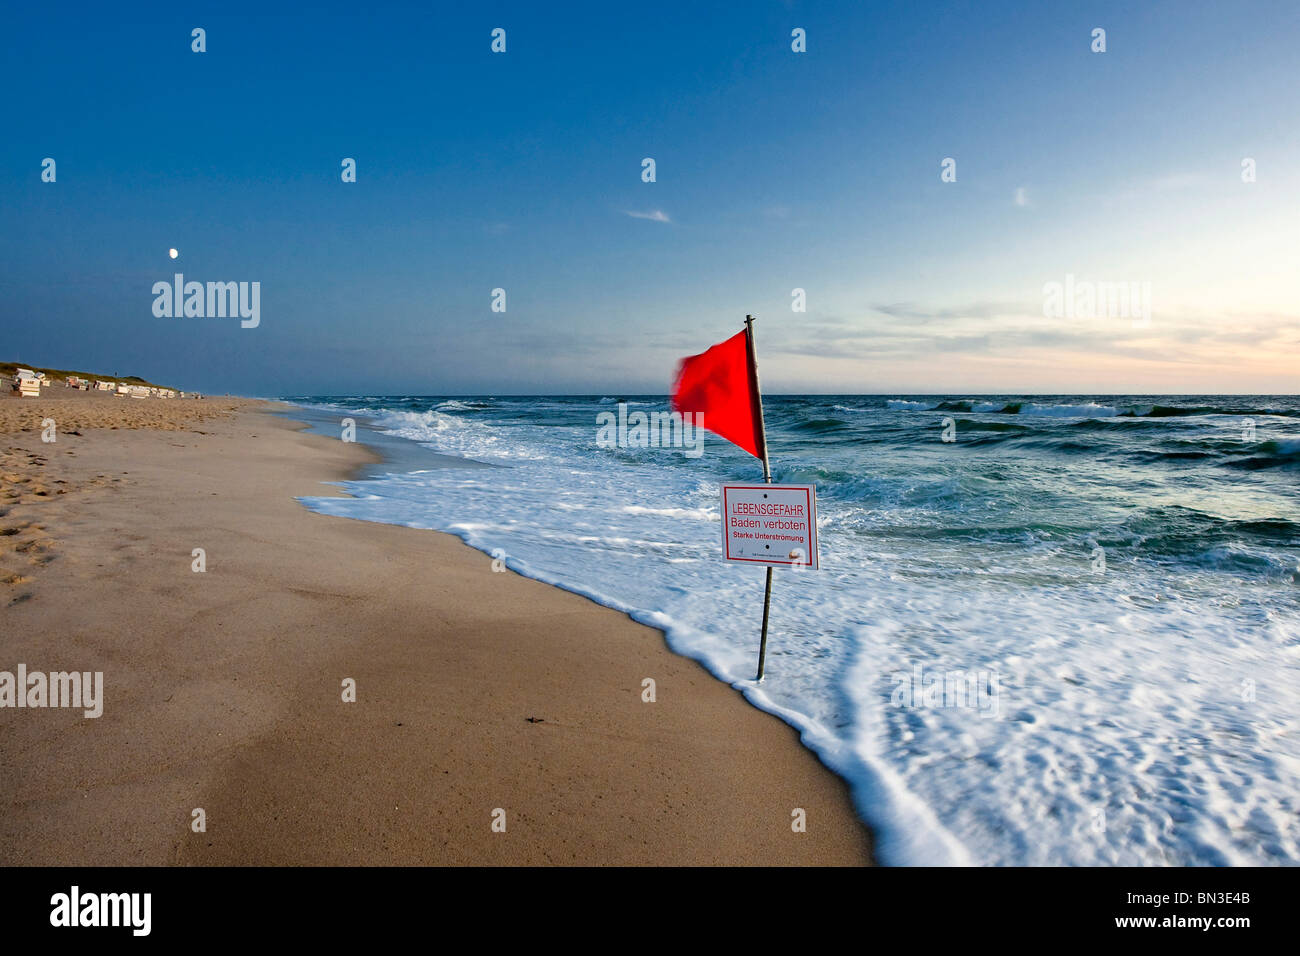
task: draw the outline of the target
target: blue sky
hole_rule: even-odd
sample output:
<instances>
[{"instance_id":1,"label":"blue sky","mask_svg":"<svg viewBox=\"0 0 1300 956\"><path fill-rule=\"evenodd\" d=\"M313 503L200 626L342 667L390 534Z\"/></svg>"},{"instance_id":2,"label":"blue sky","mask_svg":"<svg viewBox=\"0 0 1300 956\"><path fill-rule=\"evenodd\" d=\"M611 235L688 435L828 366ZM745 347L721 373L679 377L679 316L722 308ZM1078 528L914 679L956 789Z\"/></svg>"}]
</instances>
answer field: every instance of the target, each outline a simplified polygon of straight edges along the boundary
<instances>
[{"instance_id":1,"label":"blue sky","mask_svg":"<svg viewBox=\"0 0 1300 956\"><path fill-rule=\"evenodd\" d=\"M1183 3L825 3L649 4L330 5L282 14L236 5L162 5L123 12L100 4L22 5L5 14L0 176L0 359L148 377L208 391L252 394L664 392L676 360L732 333L754 312L766 390L893 392L1300 392L1300 92L1294 65L1300 10L1293 2ZM228 318L155 318L151 285L179 271L189 280L261 282L261 325L251 330ZM1150 322L1045 315L1044 286L1071 276L1079 282L1147 283ZM357 159L357 183L340 181L342 158ZM206 29L207 53L191 52L191 28ZM506 53L490 52L492 28L506 29ZM943 158L957 160L957 182L940 182ZM655 158L657 182L641 182L642 158ZM807 53L790 50L793 28L807 31ZM41 182L42 158L56 159L57 181ZM492 289L506 289L507 312L491 312ZM1093 28L1106 29L1106 53L1091 52ZM791 311L793 288L806 290L807 312ZM1242 183L1242 159L1256 160L1256 182Z\"/></svg>"}]
</instances>

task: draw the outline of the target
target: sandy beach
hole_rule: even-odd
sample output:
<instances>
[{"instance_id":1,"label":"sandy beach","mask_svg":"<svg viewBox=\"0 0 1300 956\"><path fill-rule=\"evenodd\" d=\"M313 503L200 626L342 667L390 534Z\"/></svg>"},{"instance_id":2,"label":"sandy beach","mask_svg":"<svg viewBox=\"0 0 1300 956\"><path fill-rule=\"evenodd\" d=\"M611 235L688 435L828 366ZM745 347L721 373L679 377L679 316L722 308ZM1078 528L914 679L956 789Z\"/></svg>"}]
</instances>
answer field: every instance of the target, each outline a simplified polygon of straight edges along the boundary
<instances>
[{"instance_id":1,"label":"sandy beach","mask_svg":"<svg viewBox=\"0 0 1300 956\"><path fill-rule=\"evenodd\" d=\"M40 399L0 398L0 593L3 670L104 672L103 716L93 720L72 709L0 709L0 863L89 865L504 864L862 864L870 861L870 836L853 811L847 787L802 746L793 730L667 648L660 633L580 597L492 567L492 559L445 534L313 514L293 498L332 493L328 485L376 459L364 446L310 434L265 403L236 399L136 400L53 389ZM55 420L58 440L42 442L41 421ZM655 680L656 701L642 701L643 679ZM806 833L791 829L795 809L806 812ZM356 702L342 700L347 679L355 680ZM204 810L205 833L191 829L197 808ZM505 832L493 832L496 810L504 811ZM194 549L203 549L205 570L195 571Z\"/></svg>"}]
</instances>

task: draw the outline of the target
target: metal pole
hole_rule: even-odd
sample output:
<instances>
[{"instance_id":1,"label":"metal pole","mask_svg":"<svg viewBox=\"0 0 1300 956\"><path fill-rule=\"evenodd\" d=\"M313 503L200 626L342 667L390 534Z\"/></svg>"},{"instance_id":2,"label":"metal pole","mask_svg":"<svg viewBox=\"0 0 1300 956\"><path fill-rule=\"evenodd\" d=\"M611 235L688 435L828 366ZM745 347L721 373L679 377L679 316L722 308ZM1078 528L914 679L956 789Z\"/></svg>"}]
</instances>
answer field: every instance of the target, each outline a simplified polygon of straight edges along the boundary
<instances>
[{"instance_id":1,"label":"metal pole","mask_svg":"<svg viewBox=\"0 0 1300 956\"><path fill-rule=\"evenodd\" d=\"M759 422L764 479L767 484L772 482L765 425L753 332L754 316L746 315L747 346L752 388ZM756 680L763 680L768 627L773 575L773 568L769 565L766 569L766 576L759 656Z\"/></svg>"},{"instance_id":2,"label":"metal pole","mask_svg":"<svg viewBox=\"0 0 1300 956\"><path fill-rule=\"evenodd\" d=\"M773 570L770 565L766 570L766 580L762 620L760 648L756 680L763 680L771 593L772 589Z\"/></svg>"},{"instance_id":3,"label":"metal pole","mask_svg":"<svg viewBox=\"0 0 1300 956\"><path fill-rule=\"evenodd\" d=\"M753 323L756 319L751 315L746 315L747 346L752 388L755 398L757 416L759 421L763 469L765 482L771 483L771 477L765 427L765 423L759 379L753 332Z\"/></svg>"}]
</instances>

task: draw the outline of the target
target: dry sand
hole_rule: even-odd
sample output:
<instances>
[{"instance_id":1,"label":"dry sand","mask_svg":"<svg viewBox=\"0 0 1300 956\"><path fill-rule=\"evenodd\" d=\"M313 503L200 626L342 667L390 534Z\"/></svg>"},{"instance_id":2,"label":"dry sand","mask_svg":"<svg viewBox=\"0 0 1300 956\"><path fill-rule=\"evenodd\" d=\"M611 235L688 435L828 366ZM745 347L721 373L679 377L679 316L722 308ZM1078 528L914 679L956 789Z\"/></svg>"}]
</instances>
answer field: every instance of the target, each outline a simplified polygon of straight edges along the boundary
<instances>
[{"instance_id":1,"label":"dry sand","mask_svg":"<svg viewBox=\"0 0 1300 956\"><path fill-rule=\"evenodd\" d=\"M292 496L338 493L321 481L344 479L372 456L364 447L307 434L262 404L234 399L141 400L52 389L41 399L0 398L0 670L104 672L104 716L86 720L80 710L0 708L0 864L857 864L870 862L869 836L853 812L846 786L800 745L795 732L666 647L661 634L588 600L512 574L492 572L490 559L448 535L314 514ZM40 421L55 419L57 442L41 442ZM807 833L792 832L793 809L806 811ZM656 680L657 702L641 701L645 677ZM356 680L356 703L342 701L343 679ZM206 813L206 833L191 829L195 807ZM192 571L196 547L206 551L206 572ZM497 808L505 811L505 833L491 830Z\"/></svg>"}]
</instances>

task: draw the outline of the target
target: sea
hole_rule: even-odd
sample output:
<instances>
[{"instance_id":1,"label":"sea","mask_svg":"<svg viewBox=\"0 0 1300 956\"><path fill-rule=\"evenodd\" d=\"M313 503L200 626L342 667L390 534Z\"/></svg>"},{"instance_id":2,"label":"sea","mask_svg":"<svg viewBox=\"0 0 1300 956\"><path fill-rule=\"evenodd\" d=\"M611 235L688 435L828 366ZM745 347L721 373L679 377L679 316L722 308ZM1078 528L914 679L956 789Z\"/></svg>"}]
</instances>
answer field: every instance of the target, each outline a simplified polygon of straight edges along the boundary
<instances>
[{"instance_id":1,"label":"sea","mask_svg":"<svg viewBox=\"0 0 1300 956\"><path fill-rule=\"evenodd\" d=\"M668 410L665 396L596 395L535 397L289 396L318 431L341 436L346 417L357 422L358 440L379 442L389 461L343 487L351 496L301 499L315 512L453 533L515 572L571 590L664 631L668 644L799 730L804 744L850 784L858 812L875 834L878 860L895 865L1262 865L1300 863L1300 396L793 395L764 397L773 481L816 485L820 568L775 572L765 678L755 682L765 571L722 561L720 484L762 478L758 460L708 432L694 449L666 430L657 447L643 442L644 430L610 431L610 422Z\"/></svg>"}]
</instances>

